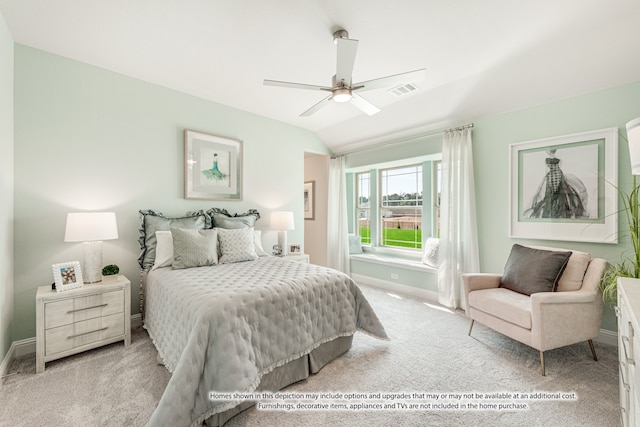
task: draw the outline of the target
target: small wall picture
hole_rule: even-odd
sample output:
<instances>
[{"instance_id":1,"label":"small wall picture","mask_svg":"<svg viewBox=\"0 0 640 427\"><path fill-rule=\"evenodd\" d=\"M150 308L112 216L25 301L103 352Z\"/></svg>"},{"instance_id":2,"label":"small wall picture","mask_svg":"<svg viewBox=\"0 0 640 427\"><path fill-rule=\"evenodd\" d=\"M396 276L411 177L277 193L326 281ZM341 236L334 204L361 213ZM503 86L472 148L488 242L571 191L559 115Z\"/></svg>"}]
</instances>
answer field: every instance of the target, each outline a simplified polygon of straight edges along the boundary
<instances>
[{"instance_id":1,"label":"small wall picture","mask_svg":"<svg viewBox=\"0 0 640 427\"><path fill-rule=\"evenodd\" d=\"M56 291L59 292L83 286L83 281L80 263L76 261L62 263L54 264L53 263L52 268Z\"/></svg>"},{"instance_id":2,"label":"small wall picture","mask_svg":"<svg viewBox=\"0 0 640 427\"><path fill-rule=\"evenodd\" d=\"M300 244L291 244L289 248L289 253L292 254L300 254L302 253L302 249Z\"/></svg>"},{"instance_id":3,"label":"small wall picture","mask_svg":"<svg viewBox=\"0 0 640 427\"><path fill-rule=\"evenodd\" d=\"M315 197L314 193L315 187L315 181L309 181L304 183L304 194L303 198L304 204L304 220L315 220Z\"/></svg>"}]
</instances>

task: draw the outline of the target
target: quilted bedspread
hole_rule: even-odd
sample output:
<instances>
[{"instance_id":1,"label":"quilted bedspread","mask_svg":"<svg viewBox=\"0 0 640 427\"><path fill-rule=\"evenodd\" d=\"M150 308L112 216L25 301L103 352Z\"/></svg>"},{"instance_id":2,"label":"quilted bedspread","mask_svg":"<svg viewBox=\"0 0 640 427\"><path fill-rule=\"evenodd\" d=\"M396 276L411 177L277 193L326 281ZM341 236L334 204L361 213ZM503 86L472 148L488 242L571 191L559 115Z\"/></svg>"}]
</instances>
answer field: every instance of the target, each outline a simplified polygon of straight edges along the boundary
<instances>
[{"instance_id":1,"label":"quilted bedspread","mask_svg":"<svg viewBox=\"0 0 640 427\"><path fill-rule=\"evenodd\" d=\"M150 272L147 278L145 308L145 326L167 368L173 374L160 401L149 422L148 426L197 426L210 416L235 406L240 402L209 400L209 392L250 392L255 390L262 376L275 368L307 354L322 344L341 336L348 336L359 330L386 340L386 334L375 313L353 280L343 273L323 267L271 257L263 257L256 261L177 270L162 268Z\"/></svg>"}]
</instances>

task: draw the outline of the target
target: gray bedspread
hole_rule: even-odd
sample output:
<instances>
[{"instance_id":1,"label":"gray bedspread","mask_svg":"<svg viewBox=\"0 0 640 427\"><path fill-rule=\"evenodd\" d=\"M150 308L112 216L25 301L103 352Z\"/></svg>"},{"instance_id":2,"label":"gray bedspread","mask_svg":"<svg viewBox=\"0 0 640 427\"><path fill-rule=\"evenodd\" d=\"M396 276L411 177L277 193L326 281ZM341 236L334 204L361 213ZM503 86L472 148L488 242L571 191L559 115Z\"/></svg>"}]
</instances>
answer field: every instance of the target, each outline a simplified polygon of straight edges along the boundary
<instances>
[{"instance_id":1,"label":"gray bedspread","mask_svg":"<svg viewBox=\"0 0 640 427\"><path fill-rule=\"evenodd\" d=\"M322 344L338 337L351 335L359 330L385 340L387 336L379 320L360 290L350 277L338 271L318 266L271 257L263 257L256 261L179 270L163 268L152 271L147 276L145 308L145 326L167 368L173 374L148 426L197 426L210 416L235 406L240 402L209 400L209 392L254 391L263 375L278 367L310 352Z\"/></svg>"}]
</instances>

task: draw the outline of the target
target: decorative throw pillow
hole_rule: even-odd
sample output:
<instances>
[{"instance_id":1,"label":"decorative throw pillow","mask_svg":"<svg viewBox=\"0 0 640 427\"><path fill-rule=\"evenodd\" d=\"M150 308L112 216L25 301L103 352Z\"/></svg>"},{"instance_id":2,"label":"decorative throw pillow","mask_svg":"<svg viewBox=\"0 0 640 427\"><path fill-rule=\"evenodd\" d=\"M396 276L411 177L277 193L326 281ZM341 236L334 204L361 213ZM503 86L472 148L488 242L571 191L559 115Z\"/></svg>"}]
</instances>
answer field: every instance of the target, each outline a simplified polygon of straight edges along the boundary
<instances>
[{"instance_id":1,"label":"decorative throw pillow","mask_svg":"<svg viewBox=\"0 0 640 427\"><path fill-rule=\"evenodd\" d=\"M163 267L171 266L173 263L174 254L173 251L173 240L171 231L156 231L156 253L155 260L153 265L152 270Z\"/></svg>"},{"instance_id":2,"label":"decorative throw pillow","mask_svg":"<svg viewBox=\"0 0 640 427\"><path fill-rule=\"evenodd\" d=\"M423 264L436 268L438 268L439 244L439 238L428 238L425 243L423 259L422 260Z\"/></svg>"},{"instance_id":3,"label":"decorative throw pillow","mask_svg":"<svg viewBox=\"0 0 640 427\"><path fill-rule=\"evenodd\" d=\"M162 213L152 210L139 210L140 219L139 230L139 242L141 249L141 253L138 259L139 265L145 270L153 266L156 256L156 231L168 231L172 228L179 228L198 229L211 228L211 219L204 211L188 212L182 217L172 218L165 217Z\"/></svg>"},{"instance_id":4,"label":"decorative throw pillow","mask_svg":"<svg viewBox=\"0 0 640 427\"><path fill-rule=\"evenodd\" d=\"M364 251L362 249L361 236L357 235L348 235L349 249L349 253L352 254L360 254Z\"/></svg>"},{"instance_id":5,"label":"decorative throw pillow","mask_svg":"<svg viewBox=\"0 0 640 427\"><path fill-rule=\"evenodd\" d=\"M258 259L255 249L254 236L254 228L229 229L217 228L221 255L219 261L221 264L225 264L246 261L250 261Z\"/></svg>"},{"instance_id":6,"label":"decorative throw pillow","mask_svg":"<svg viewBox=\"0 0 640 427\"><path fill-rule=\"evenodd\" d=\"M172 228L171 233L173 241L173 249L174 255L172 267L178 269L214 265L218 263L217 244L217 229L205 229L201 230Z\"/></svg>"},{"instance_id":7,"label":"decorative throw pillow","mask_svg":"<svg viewBox=\"0 0 640 427\"><path fill-rule=\"evenodd\" d=\"M539 292L553 292L557 290L558 281L564 270L572 253L572 252L541 250L514 244L506 264L504 272L501 280L500 286L522 294L529 295Z\"/></svg>"},{"instance_id":8,"label":"decorative throw pillow","mask_svg":"<svg viewBox=\"0 0 640 427\"><path fill-rule=\"evenodd\" d=\"M252 209L245 213L230 215L226 209L212 208L206 212L212 219L213 223L212 226L217 228L232 229L254 227L256 221L261 217L257 210Z\"/></svg>"}]
</instances>

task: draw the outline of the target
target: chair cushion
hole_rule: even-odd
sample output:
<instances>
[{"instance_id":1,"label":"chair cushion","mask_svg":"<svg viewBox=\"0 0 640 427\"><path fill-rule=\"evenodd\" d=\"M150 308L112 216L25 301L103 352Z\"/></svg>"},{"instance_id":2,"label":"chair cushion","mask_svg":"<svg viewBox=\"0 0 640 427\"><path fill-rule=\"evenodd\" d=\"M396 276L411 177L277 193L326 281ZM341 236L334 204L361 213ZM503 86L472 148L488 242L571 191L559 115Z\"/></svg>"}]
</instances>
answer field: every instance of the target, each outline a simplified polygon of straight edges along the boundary
<instances>
[{"instance_id":1,"label":"chair cushion","mask_svg":"<svg viewBox=\"0 0 640 427\"><path fill-rule=\"evenodd\" d=\"M569 259L567 265L558 282L557 292L576 291L581 289L585 273L592 258L590 254L586 252L571 250L572 254ZM554 251L571 251L568 249L557 248L541 246L530 246L530 248Z\"/></svg>"},{"instance_id":2,"label":"chair cushion","mask_svg":"<svg viewBox=\"0 0 640 427\"><path fill-rule=\"evenodd\" d=\"M559 279L565 269L572 252L541 250L514 244L506 264L505 268L501 281L500 286L525 295L529 295L539 292L553 292L557 290L558 282Z\"/></svg>"},{"instance_id":3,"label":"chair cushion","mask_svg":"<svg viewBox=\"0 0 640 427\"><path fill-rule=\"evenodd\" d=\"M493 288L469 292L468 301L469 306L506 321L526 329L531 329L531 300L529 296L509 290L505 288Z\"/></svg>"}]
</instances>

